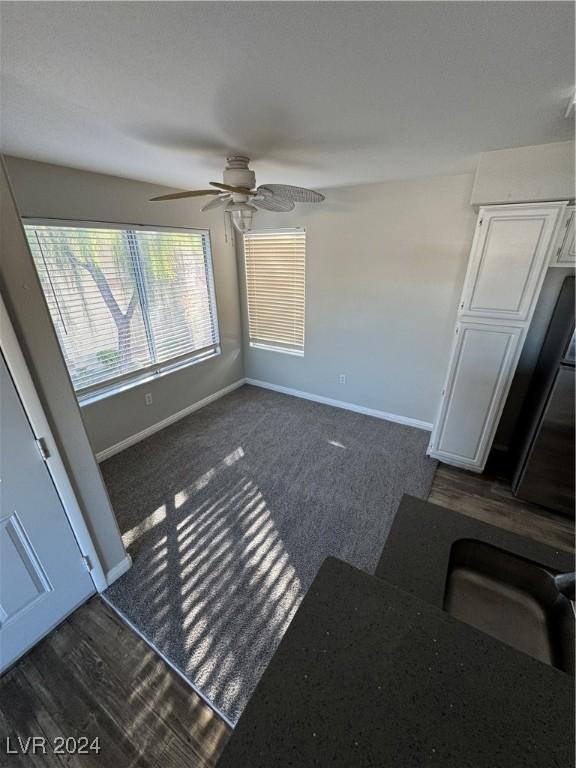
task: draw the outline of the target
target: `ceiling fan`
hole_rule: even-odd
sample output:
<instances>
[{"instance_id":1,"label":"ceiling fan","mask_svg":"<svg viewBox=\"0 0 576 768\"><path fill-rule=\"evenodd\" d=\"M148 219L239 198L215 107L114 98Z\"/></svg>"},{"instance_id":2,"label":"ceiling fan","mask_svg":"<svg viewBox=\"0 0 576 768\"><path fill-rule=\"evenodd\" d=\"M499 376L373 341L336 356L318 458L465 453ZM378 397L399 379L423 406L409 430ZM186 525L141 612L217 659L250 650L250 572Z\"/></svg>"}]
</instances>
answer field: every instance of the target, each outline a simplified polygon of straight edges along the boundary
<instances>
[{"instance_id":1,"label":"ceiling fan","mask_svg":"<svg viewBox=\"0 0 576 768\"><path fill-rule=\"evenodd\" d=\"M321 193L301 187L279 184L269 184L256 187L255 173L249 167L249 158L241 155L232 155L227 157L226 167L223 174L223 183L210 182L211 189L203 189L169 194L152 198L151 201L163 201L212 195L217 196L200 210L205 211L225 205L225 211L230 213L234 226L241 232L245 232L251 228L254 214L258 208L275 212L285 212L293 210L296 203L318 203L325 199Z\"/></svg>"}]
</instances>

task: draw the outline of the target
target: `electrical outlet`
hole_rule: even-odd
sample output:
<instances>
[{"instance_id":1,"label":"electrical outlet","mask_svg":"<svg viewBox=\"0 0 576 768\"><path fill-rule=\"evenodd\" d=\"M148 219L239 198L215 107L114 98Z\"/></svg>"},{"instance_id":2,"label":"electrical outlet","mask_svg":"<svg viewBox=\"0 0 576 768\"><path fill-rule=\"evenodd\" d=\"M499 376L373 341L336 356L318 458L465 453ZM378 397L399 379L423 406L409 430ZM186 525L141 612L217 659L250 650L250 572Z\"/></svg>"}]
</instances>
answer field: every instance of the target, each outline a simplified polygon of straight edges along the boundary
<instances>
[{"instance_id":1,"label":"electrical outlet","mask_svg":"<svg viewBox=\"0 0 576 768\"><path fill-rule=\"evenodd\" d=\"M346 374L340 374L339 377L339 384L343 384L342 385L346 384Z\"/></svg>"},{"instance_id":2,"label":"electrical outlet","mask_svg":"<svg viewBox=\"0 0 576 768\"><path fill-rule=\"evenodd\" d=\"M145 396L145 403L148 407L149 406L151 405L153 401L152 394L150 393L146 393Z\"/></svg>"}]
</instances>

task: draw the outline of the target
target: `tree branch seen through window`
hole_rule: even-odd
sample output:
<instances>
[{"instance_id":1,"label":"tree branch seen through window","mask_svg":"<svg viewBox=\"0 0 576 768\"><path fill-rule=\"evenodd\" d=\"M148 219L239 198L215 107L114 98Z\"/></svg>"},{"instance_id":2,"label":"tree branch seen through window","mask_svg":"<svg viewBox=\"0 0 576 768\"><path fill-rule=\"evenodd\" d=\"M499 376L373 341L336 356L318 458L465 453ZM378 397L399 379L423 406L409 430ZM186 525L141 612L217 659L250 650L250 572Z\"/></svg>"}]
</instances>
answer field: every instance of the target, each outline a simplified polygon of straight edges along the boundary
<instances>
[{"instance_id":1,"label":"tree branch seen through window","mask_svg":"<svg viewBox=\"0 0 576 768\"><path fill-rule=\"evenodd\" d=\"M208 232L191 230L162 230L44 224L25 224L26 232L49 309L76 392L85 393L120 380L215 352L219 343L209 238Z\"/></svg>"}]
</instances>

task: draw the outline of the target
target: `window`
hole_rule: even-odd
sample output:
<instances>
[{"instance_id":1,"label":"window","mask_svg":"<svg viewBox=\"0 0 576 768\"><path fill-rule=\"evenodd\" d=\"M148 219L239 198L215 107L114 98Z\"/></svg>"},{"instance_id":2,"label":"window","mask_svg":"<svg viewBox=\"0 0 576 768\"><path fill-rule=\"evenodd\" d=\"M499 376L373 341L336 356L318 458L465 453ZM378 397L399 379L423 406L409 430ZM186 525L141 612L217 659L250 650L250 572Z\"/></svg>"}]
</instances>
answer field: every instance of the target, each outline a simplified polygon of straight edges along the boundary
<instances>
[{"instance_id":1,"label":"window","mask_svg":"<svg viewBox=\"0 0 576 768\"><path fill-rule=\"evenodd\" d=\"M75 390L81 396L117 386L126 382L217 353L219 342L209 237L209 232L184 229L157 229L108 224L87 226L65 223L36 223L25 223L25 229L50 313Z\"/></svg>"},{"instance_id":2,"label":"window","mask_svg":"<svg viewBox=\"0 0 576 768\"><path fill-rule=\"evenodd\" d=\"M276 231L249 232L244 235L244 248L250 345L257 347L266 348L303 355L304 351L305 283L305 230L281 230Z\"/></svg>"}]
</instances>

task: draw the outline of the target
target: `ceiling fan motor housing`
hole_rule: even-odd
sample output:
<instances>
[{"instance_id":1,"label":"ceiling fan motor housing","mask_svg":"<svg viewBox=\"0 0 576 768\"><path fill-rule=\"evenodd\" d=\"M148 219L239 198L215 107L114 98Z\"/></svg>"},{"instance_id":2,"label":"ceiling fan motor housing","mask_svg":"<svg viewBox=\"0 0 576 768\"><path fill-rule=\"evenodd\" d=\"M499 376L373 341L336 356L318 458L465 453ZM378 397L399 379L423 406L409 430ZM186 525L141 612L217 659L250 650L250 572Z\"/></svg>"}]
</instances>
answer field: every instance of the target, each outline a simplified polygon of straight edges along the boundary
<instances>
[{"instance_id":1,"label":"ceiling fan motor housing","mask_svg":"<svg viewBox=\"0 0 576 768\"><path fill-rule=\"evenodd\" d=\"M241 155L232 155L227 158L227 164L223 174L223 179L224 183L232 186L241 187L249 189L253 189L256 184L255 172L248 168L249 158Z\"/></svg>"}]
</instances>

